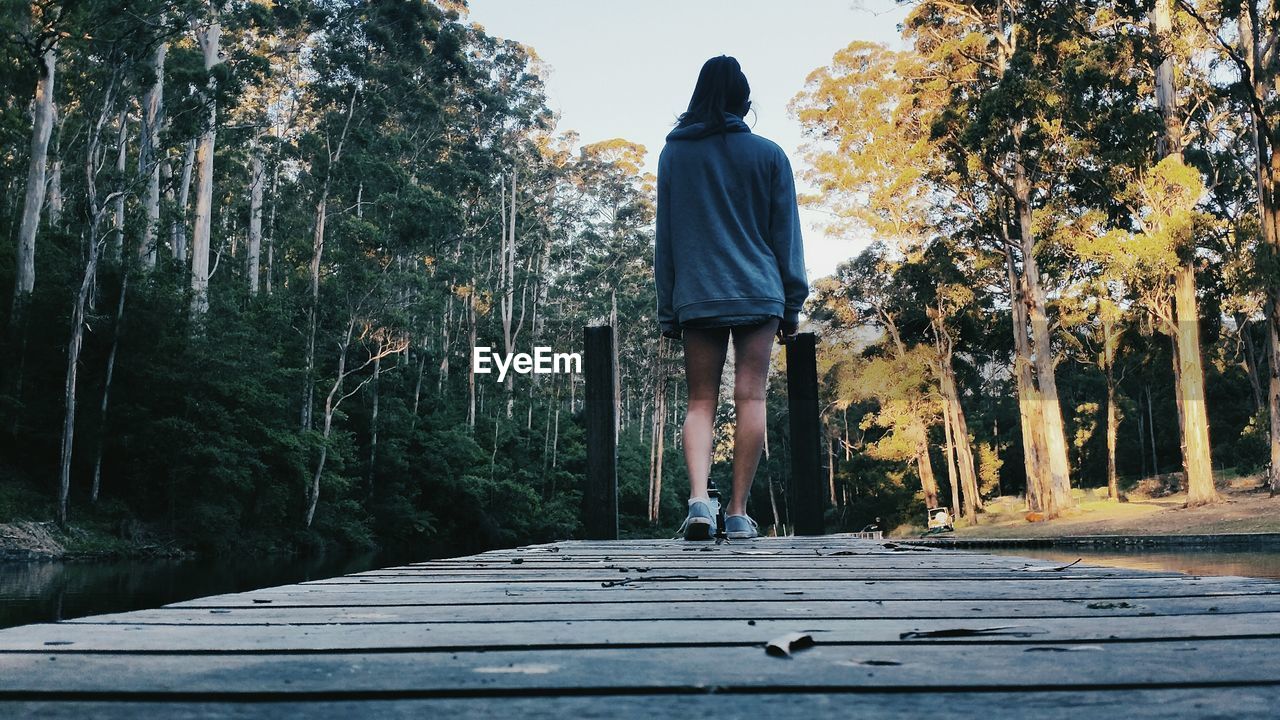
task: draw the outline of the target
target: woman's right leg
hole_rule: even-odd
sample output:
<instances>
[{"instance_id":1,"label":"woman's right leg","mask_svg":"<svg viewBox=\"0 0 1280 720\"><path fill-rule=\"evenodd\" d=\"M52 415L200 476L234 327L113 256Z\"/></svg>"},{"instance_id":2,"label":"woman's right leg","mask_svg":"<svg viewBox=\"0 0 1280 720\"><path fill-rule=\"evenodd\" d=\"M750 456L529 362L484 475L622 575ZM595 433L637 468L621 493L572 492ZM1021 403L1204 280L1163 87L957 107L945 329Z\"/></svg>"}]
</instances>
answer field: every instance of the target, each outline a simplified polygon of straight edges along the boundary
<instances>
[{"instance_id":1,"label":"woman's right leg","mask_svg":"<svg viewBox=\"0 0 1280 720\"><path fill-rule=\"evenodd\" d=\"M714 419L719 400L721 374L726 357L730 330L726 328L684 328L683 333L685 374L688 391L688 409L682 431L685 459L690 485L690 499L707 497L714 428Z\"/></svg>"}]
</instances>

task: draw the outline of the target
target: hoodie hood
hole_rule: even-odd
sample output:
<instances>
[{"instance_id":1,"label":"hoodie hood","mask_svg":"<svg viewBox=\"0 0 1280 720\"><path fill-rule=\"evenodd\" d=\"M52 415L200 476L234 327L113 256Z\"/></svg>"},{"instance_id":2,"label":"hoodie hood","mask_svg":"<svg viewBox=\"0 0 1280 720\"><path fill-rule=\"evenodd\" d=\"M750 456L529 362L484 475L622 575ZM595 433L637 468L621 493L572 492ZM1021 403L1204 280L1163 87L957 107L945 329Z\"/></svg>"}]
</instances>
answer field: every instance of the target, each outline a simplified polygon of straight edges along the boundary
<instances>
[{"instance_id":1,"label":"hoodie hood","mask_svg":"<svg viewBox=\"0 0 1280 720\"><path fill-rule=\"evenodd\" d=\"M666 141L681 140L696 140L720 132L751 132L749 127L740 116L727 111L723 113L724 123L723 127L709 128L705 121L696 122L685 126L672 129L666 136Z\"/></svg>"}]
</instances>

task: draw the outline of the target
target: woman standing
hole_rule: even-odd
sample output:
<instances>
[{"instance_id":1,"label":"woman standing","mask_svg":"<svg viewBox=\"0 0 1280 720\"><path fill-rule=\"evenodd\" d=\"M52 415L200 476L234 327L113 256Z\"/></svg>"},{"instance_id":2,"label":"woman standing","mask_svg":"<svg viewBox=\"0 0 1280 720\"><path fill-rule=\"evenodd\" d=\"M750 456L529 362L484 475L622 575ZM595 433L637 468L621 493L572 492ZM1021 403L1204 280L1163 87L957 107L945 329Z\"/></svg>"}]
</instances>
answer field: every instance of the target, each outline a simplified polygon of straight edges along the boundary
<instances>
[{"instance_id":1,"label":"woman standing","mask_svg":"<svg viewBox=\"0 0 1280 720\"><path fill-rule=\"evenodd\" d=\"M707 491L714 421L728 340L733 339L736 371L734 393L736 416L732 492L724 521L729 539L756 537L757 525L746 513L746 504L767 431L765 395L773 336L783 343L796 335L799 311L809 294L793 175L788 158L777 144L752 132L743 119L750 106L749 85L736 59L721 55L704 63L687 110L670 133L658 160L655 262L658 319L662 335L683 341L688 399L683 441L690 486L689 511L682 530L686 539L710 539L717 530Z\"/></svg>"}]
</instances>

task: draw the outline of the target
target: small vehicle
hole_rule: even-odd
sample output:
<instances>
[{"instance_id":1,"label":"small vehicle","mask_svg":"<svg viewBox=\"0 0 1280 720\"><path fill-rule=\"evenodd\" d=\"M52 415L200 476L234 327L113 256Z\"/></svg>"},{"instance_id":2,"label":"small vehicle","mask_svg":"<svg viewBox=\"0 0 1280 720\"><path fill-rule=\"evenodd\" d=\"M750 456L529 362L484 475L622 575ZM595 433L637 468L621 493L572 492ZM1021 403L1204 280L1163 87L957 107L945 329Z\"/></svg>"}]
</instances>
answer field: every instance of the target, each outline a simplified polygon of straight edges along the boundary
<instances>
[{"instance_id":1,"label":"small vehicle","mask_svg":"<svg viewBox=\"0 0 1280 720\"><path fill-rule=\"evenodd\" d=\"M927 530L925 535L954 531L953 520L947 507L928 508L928 512Z\"/></svg>"}]
</instances>

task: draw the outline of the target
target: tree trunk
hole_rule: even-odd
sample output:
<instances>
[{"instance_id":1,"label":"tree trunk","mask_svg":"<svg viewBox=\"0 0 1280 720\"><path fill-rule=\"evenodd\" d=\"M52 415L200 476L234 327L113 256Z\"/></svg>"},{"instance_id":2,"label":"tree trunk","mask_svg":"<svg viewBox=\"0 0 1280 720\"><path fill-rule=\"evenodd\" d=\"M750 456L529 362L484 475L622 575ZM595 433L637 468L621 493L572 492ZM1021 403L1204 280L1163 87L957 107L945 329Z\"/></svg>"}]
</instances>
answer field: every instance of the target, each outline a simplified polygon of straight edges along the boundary
<instances>
[{"instance_id":1,"label":"tree trunk","mask_svg":"<svg viewBox=\"0 0 1280 720\"><path fill-rule=\"evenodd\" d=\"M197 23L196 36L203 56L204 68L208 76L202 94L205 115L203 119L204 125L196 152L197 190L191 252L191 287L192 291L191 310L193 316L203 315L208 309L208 288L211 235L213 181L217 115L216 95L217 89L216 77L210 72L220 62L219 43L221 27L215 9L207 22Z\"/></svg>"},{"instance_id":2,"label":"tree trunk","mask_svg":"<svg viewBox=\"0 0 1280 720\"><path fill-rule=\"evenodd\" d=\"M84 170L86 203L89 214L87 254L80 285L73 304L64 386L64 416L60 449L59 494L56 518L59 525L65 529L67 525L71 466L76 418L78 366L83 343L86 309L95 281L100 252L99 227L106 208L98 203L96 185L96 168L102 133L114 102L114 77L106 92L97 122L90 131L87 145Z\"/></svg>"},{"instance_id":3,"label":"tree trunk","mask_svg":"<svg viewBox=\"0 0 1280 720\"><path fill-rule=\"evenodd\" d=\"M301 425L304 431L311 428L313 418L316 347L318 333L319 291L319 277L324 244L327 213L328 183L326 182L314 210L313 233L313 252L309 267L310 283L310 302L308 314L308 331L304 362L304 393L301 417Z\"/></svg>"},{"instance_id":4,"label":"tree trunk","mask_svg":"<svg viewBox=\"0 0 1280 720\"><path fill-rule=\"evenodd\" d=\"M187 220L196 149L196 140L189 140L186 145L179 182L176 217L171 228L171 238L175 261L181 266L185 267L188 261L188 249Z\"/></svg>"},{"instance_id":5,"label":"tree trunk","mask_svg":"<svg viewBox=\"0 0 1280 720\"><path fill-rule=\"evenodd\" d=\"M247 245L247 260L248 288L250 296L255 296L259 293L260 259L262 240L263 187L265 182L264 165L260 150L255 142L250 159L250 195L249 218Z\"/></svg>"},{"instance_id":6,"label":"tree trunk","mask_svg":"<svg viewBox=\"0 0 1280 720\"><path fill-rule=\"evenodd\" d=\"M1014 200L1019 224L1023 266L1024 298L1031 329L1035 370L1049 478L1048 497L1042 498L1044 515L1051 518L1074 505L1070 484L1070 469L1067 455L1065 433L1055 379L1055 363L1045 302L1045 293L1040 283L1040 275L1034 253L1034 240L1030 199L1030 185L1020 159L1015 163L1016 171Z\"/></svg>"},{"instance_id":7,"label":"tree trunk","mask_svg":"<svg viewBox=\"0 0 1280 720\"><path fill-rule=\"evenodd\" d=\"M833 428L827 435L828 455L828 472L829 498L830 502L833 507L838 507L837 500L835 477L836 454L835 449L839 436L838 429Z\"/></svg>"},{"instance_id":8,"label":"tree trunk","mask_svg":"<svg viewBox=\"0 0 1280 720\"><path fill-rule=\"evenodd\" d=\"M157 259L156 237L160 219L160 165L159 160L160 140L159 133L163 118L163 89L164 67L169 43L160 43L154 52L151 63L154 76L153 82L143 97L139 144L138 167L139 173L146 176L146 182L143 200L143 225L139 247L139 258L141 266L146 270L154 269Z\"/></svg>"},{"instance_id":9,"label":"tree trunk","mask_svg":"<svg viewBox=\"0 0 1280 720\"><path fill-rule=\"evenodd\" d=\"M1006 246L1006 273L1010 288L1015 351L1014 358L1014 371L1018 392L1020 425L1023 441L1027 505L1031 511L1042 511L1047 490L1048 478L1039 396L1032 377L1030 350L1022 288L1014 267L1011 247Z\"/></svg>"},{"instance_id":10,"label":"tree trunk","mask_svg":"<svg viewBox=\"0 0 1280 720\"><path fill-rule=\"evenodd\" d=\"M1157 138L1157 153L1160 158L1181 153L1182 126L1177 113L1177 101L1174 79L1174 60L1171 39L1172 28L1171 9L1171 0L1155 0L1152 13L1152 25L1161 60L1155 71L1155 90L1157 105L1161 113L1165 132Z\"/></svg>"},{"instance_id":11,"label":"tree trunk","mask_svg":"<svg viewBox=\"0 0 1280 720\"><path fill-rule=\"evenodd\" d=\"M1186 456L1188 500L1189 507L1219 500L1214 483L1210 449L1199 336L1199 322L1195 289L1194 269L1188 262L1179 269L1175 281L1180 377L1179 393L1184 399L1185 424L1183 433Z\"/></svg>"},{"instance_id":12,"label":"tree trunk","mask_svg":"<svg viewBox=\"0 0 1280 720\"><path fill-rule=\"evenodd\" d=\"M71 464L76 416L78 363L82 347L86 307L95 278L99 254L96 233L91 231L89 241L89 251L80 285L73 308L64 387L64 418L60 450L59 497L57 512L57 522L61 528L67 528Z\"/></svg>"},{"instance_id":13,"label":"tree trunk","mask_svg":"<svg viewBox=\"0 0 1280 720\"><path fill-rule=\"evenodd\" d=\"M272 200L265 238L267 258L265 276L262 281L265 293L269 297L272 293L272 281L274 270L274 245L276 210L278 205L277 194L278 190L279 168L277 162L273 172L273 177L271 193Z\"/></svg>"},{"instance_id":14,"label":"tree trunk","mask_svg":"<svg viewBox=\"0 0 1280 720\"><path fill-rule=\"evenodd\" d=\"M1268 312L1269 379L1268 386L1268 400L1270 436L1270 471L1269 486L1272 495L1280 493L1280 283L1271 287ZM1280 257L1280 249L1275 253Z\"/></svg>"},{"instance_id":15,"label":"tree trunk","mask_svg":"<svg viewBox=\"0 0 1280 720\"><path fill-rule=\"evenodd\" d=\"M967 504L966 511L972 522L977 523L977 513L982 511L984 507L976 474L976 465L968 432L967 423L956 380L952 359L952 352L948 349L940 365L940 385L945 399L949 422L952 428L952 439L958 471L958 477Z\"/></svg>"},{"instance_id":16,"label":"tree trunk","mask_svg":"<svg viewBox=\"0 0 1280 720\"><path fill-rule=\"evenodd\" d=\"M471 279L467 301L469 347L475 348L477 339L476 294L476 283L473 275ZM468 391L469 399L467 421L468 427L474 430L477 410L477 390L474 363L468 361Z\"/></svg>"},{"instance_id":17,"label":"tree trunk","mask_svg":"<svg viewBox=\"0 0 1280 720\"><path fill-rule=\"evenodd\" d=\"M333 168L341 158L354 109L357 91L353 91L347 110L345 122L335 148L326 141L326 147L330 148L323 182L319 188L313 223L313 251L309 266L310 298L308 313L308 334L305 361L304 394L302 412L302 428L307 431L312 425L316 347L319 319L319 287L327 219L327 202L330 194Z\"/></svg>"},{"instance_id":18,"label":"tree trunk","mask_svg":"<svg viewBox=\"0 0 1280 720\"><path fill-rule=\"evenodd\" d=\"M116 173L116 189L118 193L112 204L112 221L113 235L111 244L113 261L119 261L123 259L123 253L125 226L125 174L127 163L128 117L125 110L121 109L118 114L118 121L117 152L115 165Z\"/></svg>"},{"instance_id":19,"label":"tree trunk","mask_svg":"<svg viewBox=\"0 0 1280 720\"><path fill-rule=\"evenodd\" d=\"M507 207L505 186L500 182L502 197L500 204L502 212L502 232L501 254L499 260L500 269L501 313L505 352L509 355L515 352L515 329L513 328L514 304L516 240L516 212L517 178L516 170L513 165L511 180L510 216L508 221L506 214ZM513 405L513 387L514 373L508 373L505 379L506 413L508 418L512 417Z\"/></svg>"},{"instance_id":20,"label":"tree trunk","mask_svg":"<svg viewBox=\"0 0 1280 720\"><path fill-rule=\"evenodd\" d=\"M120 329L122 323L128 286L129 272L127 268L122 272L120 290L112 332L112 340L107 362L103 385L103 392L100 408L99 435L96 447L90 501L96 504L100 495L102 457L105 444L105 438L108 426L107 422L110 392L114 373L115 363L119 345Z\"/></svg>"},{"instance_id":21,"label":"tree trunk","mask_svg":"<svg viewBox=\"0 0 1280 720\"><path fill-rule=\"evenodd\" d=\"M346 362L355 324L354 317L349 322L343 340L340 344L337 373L335 380L326 397L320 453L308 493L305 523L307 529L311 526L318 503L322 475L325 467L333 417L346 375Z\"/></svg>"},{"instance_id":22,"label":"tree trunk","mask_svg":"<svg viewBox=\"0 0 1280 720\"><path fill-rule=\"evenodd\" d=\"M933 508L938 507L938 489L928 449L927 432L921 420L918 428L921 437L916 449L916 455L917 467L927 508Z\"/></svg>"},{"instance_id":23,"label":"tree trunk","mask_svg":"<svg viewBox=\"0 0 1280 720\"><path fill-rule=\"evenodd\" d=\"M962 509L960 491L960 486L957 475L954 456L953 430L950 420L950 410L948 406L948 400L944 397L944 445L947 471L951 497L951 514L953 518L960 518Z\"/></svg>"},{"instance_id":24,"label":"tree trunk","mask_svg":"<svg viewBox=\"0 0 1280 720\"><path fill-rule=\"evenodd\" d=\"M51 137L52 151L52 159L48 160L48 190L47 194L48 222L49 226L56 228L61 227L65 199L62 185L63 163L61 145L61 138L64 122L62 118L57 117L57 110L55 105L54 129Z\"/></svg>"},{"instance_id":25,"label":"tree trunk","mask_svg":"<svg viewBox=\"0 0 1280 720\"><path fill-rule=\"evenodd\" d=\"M55 114L54 87L57 48L55 43L41 57L42 73L36 84L33 111L33 125L29 155L26 189L18 236L14 302L11 325L19 327L25 316L26 305L34 288L35 268L35 242L46 191L47 153Z\"/></svg>"},{"instance_id":26,"label":"tree trunk","mask_svg":"<svg viewBox=\"0 0 1280 720\"><path fill-rule=\"evenodd\" d=\"M651 457L648 518L650 523L657 523L660 518L660 510L663 475L663 464L665 453L665 428L667 404L667 385L666 338L659 338L657 346L657 359L655 377L655 400L652 414Z\"/></svg>"},{"instance_id":27,"label":"tree trunk","mask_svg":"<svg viewBox=\"0 0 1280 720\"><path fill-rule=\"evenodd\" d=\"M1119 418L1116 400L1116 381L1114 373L1114 365L1115 347L1113 322L1104 310L1102 315L1103 347L1103 361L1107 390L1107 409L1106 430L1108 497L1115 502L1120 500L1116 459Z\"/></svg>"},{"instance_id":28,"label":"tree trunk","mask_svg":"<svg viewBox=\"0 0 1280 720\"><path fill-rule=\"evenodd\" d=\"M380 399L380 357L374 359L373 374L371 384L373 393L370 421L370 440L368 476L369 496L372 497L375 483L378 440L378 426Z\"/></svg>"},{"instance_id":29,"label":"tree trunk","mask_svg":"<svg viewBox=\"0 0 1280 720\"><path fill-rule=\"evenodd\" d=\"M1261 412L1266 406L1265 394L1262 385L1259 354L1250 329L1248 317L1242 313L1235 313L1234 317L1243 347L1243 368L1245 369L1252 393L1255 414Z\"/></svg>"},{"instance_id":30,"label":"tree trunk","mask_svg":"<svg viewBox=\"0 0 1280 720\"><path fill-rule=\"evenodd\" d=\"M1189 506L1214 502L1219 499L1214 485L1205 401L1194 262L1194 236L1190 248L1178 248L1185 257L1174 274L1174 320L1172 330L1183 461L1187 484ZM1182 156L1182 131L1176 95L1172 41L1171 0L1155 0L1152 16L1153 29L1162 58L1156 69L1156 100L1162 116L1165 132L1157 139L1157 152L1160 157Z\"/></svg>"}]
</instances>

